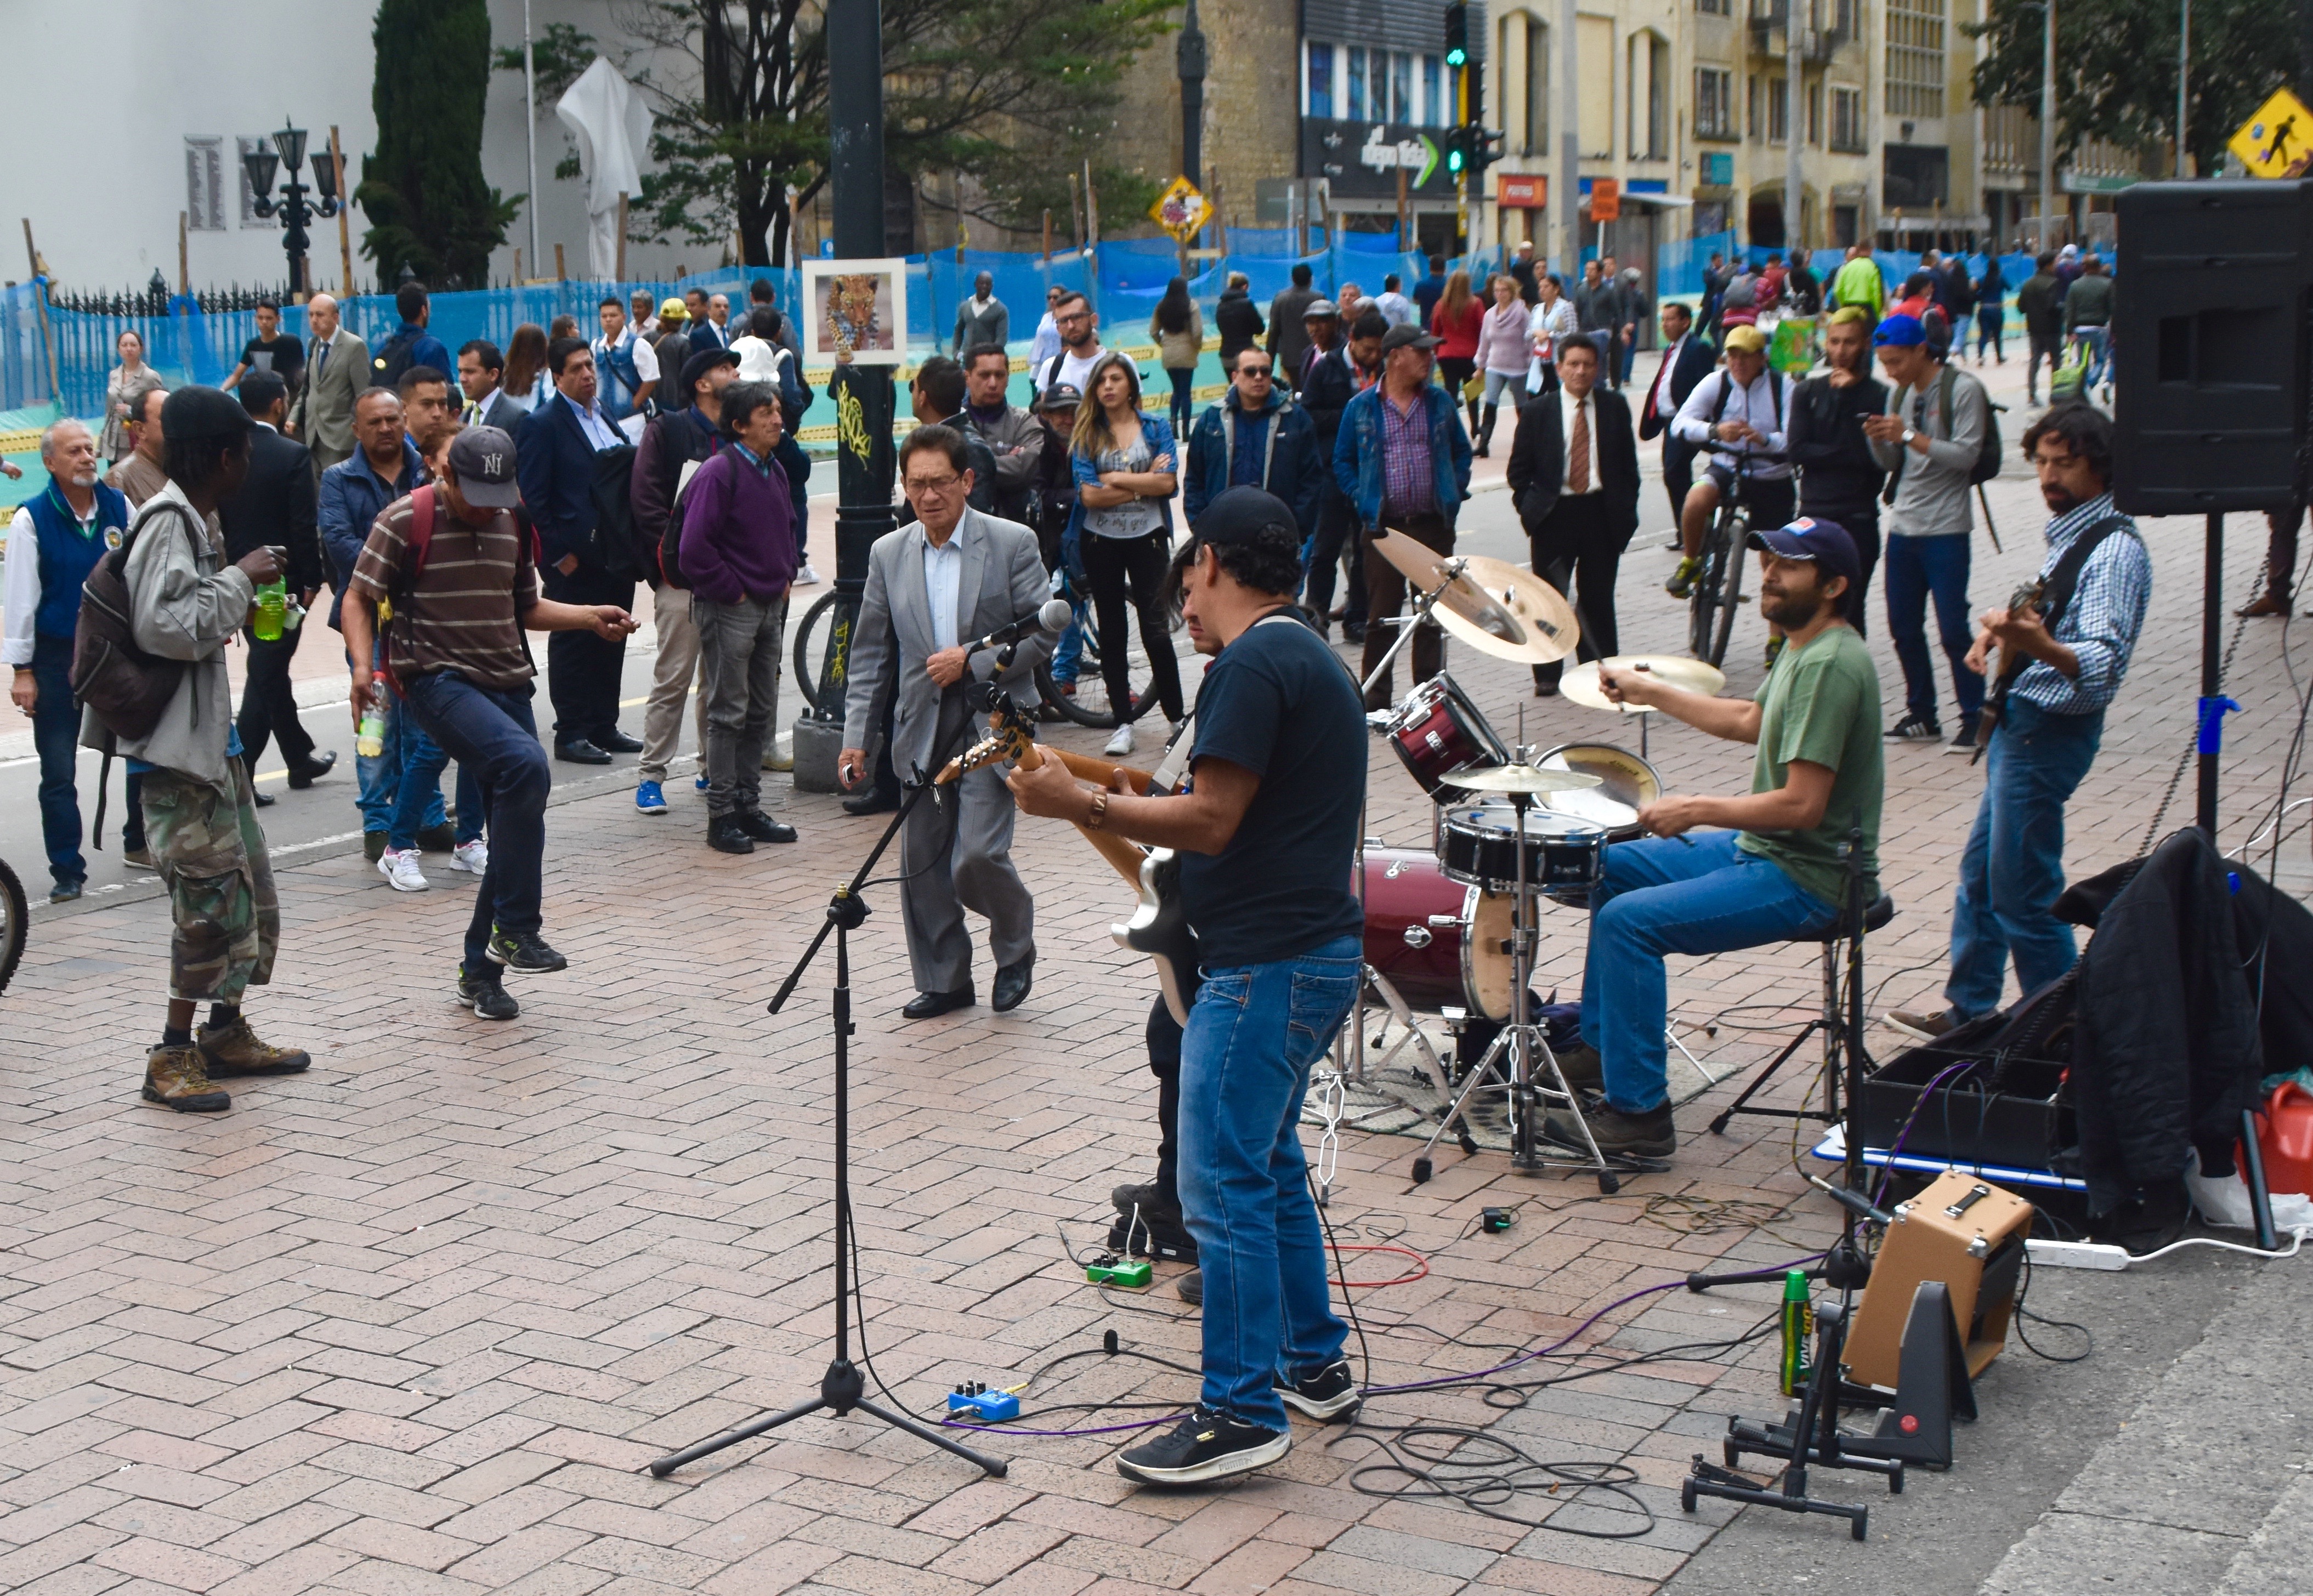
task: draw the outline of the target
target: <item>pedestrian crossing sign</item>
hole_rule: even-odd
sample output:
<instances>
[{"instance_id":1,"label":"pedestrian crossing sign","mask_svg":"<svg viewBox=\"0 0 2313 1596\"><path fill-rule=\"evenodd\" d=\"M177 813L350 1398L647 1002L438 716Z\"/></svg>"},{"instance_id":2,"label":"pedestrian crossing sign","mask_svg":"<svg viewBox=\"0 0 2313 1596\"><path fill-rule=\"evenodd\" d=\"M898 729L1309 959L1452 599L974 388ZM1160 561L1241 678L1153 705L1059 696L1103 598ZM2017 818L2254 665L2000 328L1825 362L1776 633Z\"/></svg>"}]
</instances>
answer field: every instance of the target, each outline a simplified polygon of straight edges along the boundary
<instances>
[{"instance_id":1,"label":"pedestrian crossing sign","mask_svg":"<svg viewBox=\"0 0 2313 1596\"><path fill-rule=\"evenodd\" d=\"M2287 88L2276 91L2229 142L2229 147L2250 176L2265 179L2288 179L2304 176L2313 170L2313 112Z\"/></svg>"},{"instance_id":2,"label":"pedestrian crossing sign","mask_svg":"<svg viewBox=\"0 0 2313 1596\"><path fill-rule=\"evenodd\" d=\"M1195 236L1211 218L1213 209L1208 198L1184 176L1177 176L1151 206L1148 214L1164 230L1183 243Z\"/></svg>"}]
</instances>

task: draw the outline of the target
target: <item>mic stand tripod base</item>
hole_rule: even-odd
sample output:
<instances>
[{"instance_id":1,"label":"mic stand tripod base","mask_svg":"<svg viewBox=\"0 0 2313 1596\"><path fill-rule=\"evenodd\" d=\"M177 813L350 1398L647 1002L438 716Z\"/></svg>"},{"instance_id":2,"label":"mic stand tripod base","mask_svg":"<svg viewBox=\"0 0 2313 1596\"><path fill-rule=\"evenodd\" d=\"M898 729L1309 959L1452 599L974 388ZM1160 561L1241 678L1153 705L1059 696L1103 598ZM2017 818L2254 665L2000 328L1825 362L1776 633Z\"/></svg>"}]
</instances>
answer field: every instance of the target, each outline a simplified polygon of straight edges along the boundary
<instances>
[{"instance_id":1,"label":"mic stand tripod base","mask_svg":"<svg viewBox=\"0 0 2313 1596\"><path fill-rule=\"evenodd\" d=\"M980 1467L989 1476L1003 1478L1008 1471L1007 1462L979 1453L909 1417L884 1408L864 1397L864 1378L860 1367L844 1357L832 1361L823 1374L818 1399L753 1421L743 1426L650 1462L648 1473L661 1478L692 1460L813 1414L823 1411L839 1417L857 1409Z\"/></svg>"}]
</instances>

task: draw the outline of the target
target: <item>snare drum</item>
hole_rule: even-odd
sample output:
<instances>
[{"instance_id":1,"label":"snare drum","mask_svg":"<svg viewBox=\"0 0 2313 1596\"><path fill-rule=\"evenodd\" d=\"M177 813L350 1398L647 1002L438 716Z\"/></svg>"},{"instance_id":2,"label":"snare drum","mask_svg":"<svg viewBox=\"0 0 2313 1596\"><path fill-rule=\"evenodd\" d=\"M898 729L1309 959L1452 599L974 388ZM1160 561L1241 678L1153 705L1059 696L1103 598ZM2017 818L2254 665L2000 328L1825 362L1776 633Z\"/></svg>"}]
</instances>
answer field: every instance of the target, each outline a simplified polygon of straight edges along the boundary
<instances>
[{"instance_id":1,"label":"snare drum","mask_svg":"<svg viewBox=\"0 0 2313 1596\"><path fill-rule=\"evenodd\" d=\"M1531 806L1522 818L1506 799L1450 806L1443 815L1442 873L1447 878L1497 893L1514 893L1520 876L1520 853L1524 854L1523 877L1527 887L1551 898L1584 898L1602 879L1607 828L1594 820Z\"/></svg>"},{"instance_id":2,"label":"snare drum","mask_svg":"<svg viewBox=\"0 0 2313 1596\"><path fill-rule=\"evenodd\" d=\"M1601 786L1552 794L1550 807L1556 813L1577 816L1605 825L1609 843L1628 840L1644 835L1636 817L1639 808L1661 797L1663 789L1658 774L1647 760L1623 748L1605 743L1569 743L1549 750L1535 762L1539 767L1567 769L1595 775L1602 779Z\"/></svg>"},{"instance_id":3,"label":"snare drum","mask_svg":"<svg viewBox=\"0 0 2313 1596\"><path fill-rule=\"evenodd\" d=\"M1508 943L1513 929L1512 899L1446 879L1433 856L1414 851L1368 847L1364 856L1365 961L1392 983L1411 1007L1433 1013L1453 1006L1499 1022L1508 1018L1513 974Z\"/></svg>"},{"instance_id":4,"label":"snare drum","mask_svg":"<svg viewBox=\"0 0 2313 1596\"><path fill-rule=\"evenodd\" d=\"M1388 739L1412 776L1434 797L1449 802L1453 794L1439 795L1451 773L1471 765L1497 765L1509 762L1509 754L1470 698L1447 674L1441 674L1416 686L1394 714L1385 729Z\"/></svg>"}]
</instances>

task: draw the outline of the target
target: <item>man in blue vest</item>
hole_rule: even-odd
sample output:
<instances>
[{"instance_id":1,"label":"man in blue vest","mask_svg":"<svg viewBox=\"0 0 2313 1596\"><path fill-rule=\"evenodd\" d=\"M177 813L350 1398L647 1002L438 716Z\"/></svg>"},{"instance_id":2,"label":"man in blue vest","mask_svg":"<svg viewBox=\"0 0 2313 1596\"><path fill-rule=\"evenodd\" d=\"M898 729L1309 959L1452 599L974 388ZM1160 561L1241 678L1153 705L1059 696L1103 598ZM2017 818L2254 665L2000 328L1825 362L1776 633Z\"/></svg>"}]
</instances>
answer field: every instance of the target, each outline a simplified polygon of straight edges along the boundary
<instances>
[{"instance_id":1,"label":"man in blue vest","mask_svg":"<svg viewBox=\"0 0 2313 1596\"><path fill-rule=\"evenodd\" d=\"M119 545L130 515L126 497L98 479L96 440L80 422L65 418L48 426L40 440L40 458L52 480L42 494L18 510L7 534L0 658L13 668L11 700L32 721L40 771L39 795L45 844L54 882L49 901L66 902L81 897L86 874L75 772L81 716L68 681L82 586L101 557Z\"/></svg>"},{"instance_id":2,"label":"man in blue vest","mask_svg":"<svg viewBox=\"0 0 2313 1596\"><path fill-rule=\"evenodd\" d=\"M598 402L603 412L615 423L644 410L658 388L662 371L652 346L628 325L625 309L615 297L605 297L597 308L602 334L590 342L600 378Z\"/></svg>"}]
</instances>

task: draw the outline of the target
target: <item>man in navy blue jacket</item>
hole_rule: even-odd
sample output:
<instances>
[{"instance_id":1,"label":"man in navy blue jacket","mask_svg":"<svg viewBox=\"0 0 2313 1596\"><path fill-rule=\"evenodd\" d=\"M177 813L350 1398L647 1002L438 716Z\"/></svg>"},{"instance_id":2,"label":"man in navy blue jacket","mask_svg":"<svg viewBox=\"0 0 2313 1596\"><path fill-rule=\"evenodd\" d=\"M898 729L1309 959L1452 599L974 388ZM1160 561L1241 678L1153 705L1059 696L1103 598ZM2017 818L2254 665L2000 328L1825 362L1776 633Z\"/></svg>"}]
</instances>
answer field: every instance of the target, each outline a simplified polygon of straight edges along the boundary
<instances>
[{"instance_id":1,"label":"man in navy blue jacket","mask_svg":"<svg viewBox=\"0 0 2313 1596\"><path fill-rule=\"evenodd\" d=\"M540 573L546 598L558 603L631 609L636 592L632 574L610 569L586 550L598 517L594 495L597 453L629 446L626 437L596 404L598 377L591 348L578 338L562 338L549 346L548 364L556 392L524 418L515 437L520 490L541 544ZM558 760L606 766L613 753L639 751L643 744L618 729L624 638L610 641L592 632L556 632L549 641L549 689L555 712L554 752Z\"/></svg>"},{"instance_id":2,"label":"man in navy blue jacket","mask_svg":"<svg viewBox=\"0 0 2313 1596\"><path fill-rule=\"evenodd\" d=\"M1203 412L1191 431L1184 485L1186 515L1193 522L1206 504L1233 486L1248 485L1264 489L1290 505L1306 544L1315 534L1328 462L1321 460L1311 416L1273 381L1273 357L1256 347L1239 352L1227 393Z\"/></svg>"}]
</instances>

